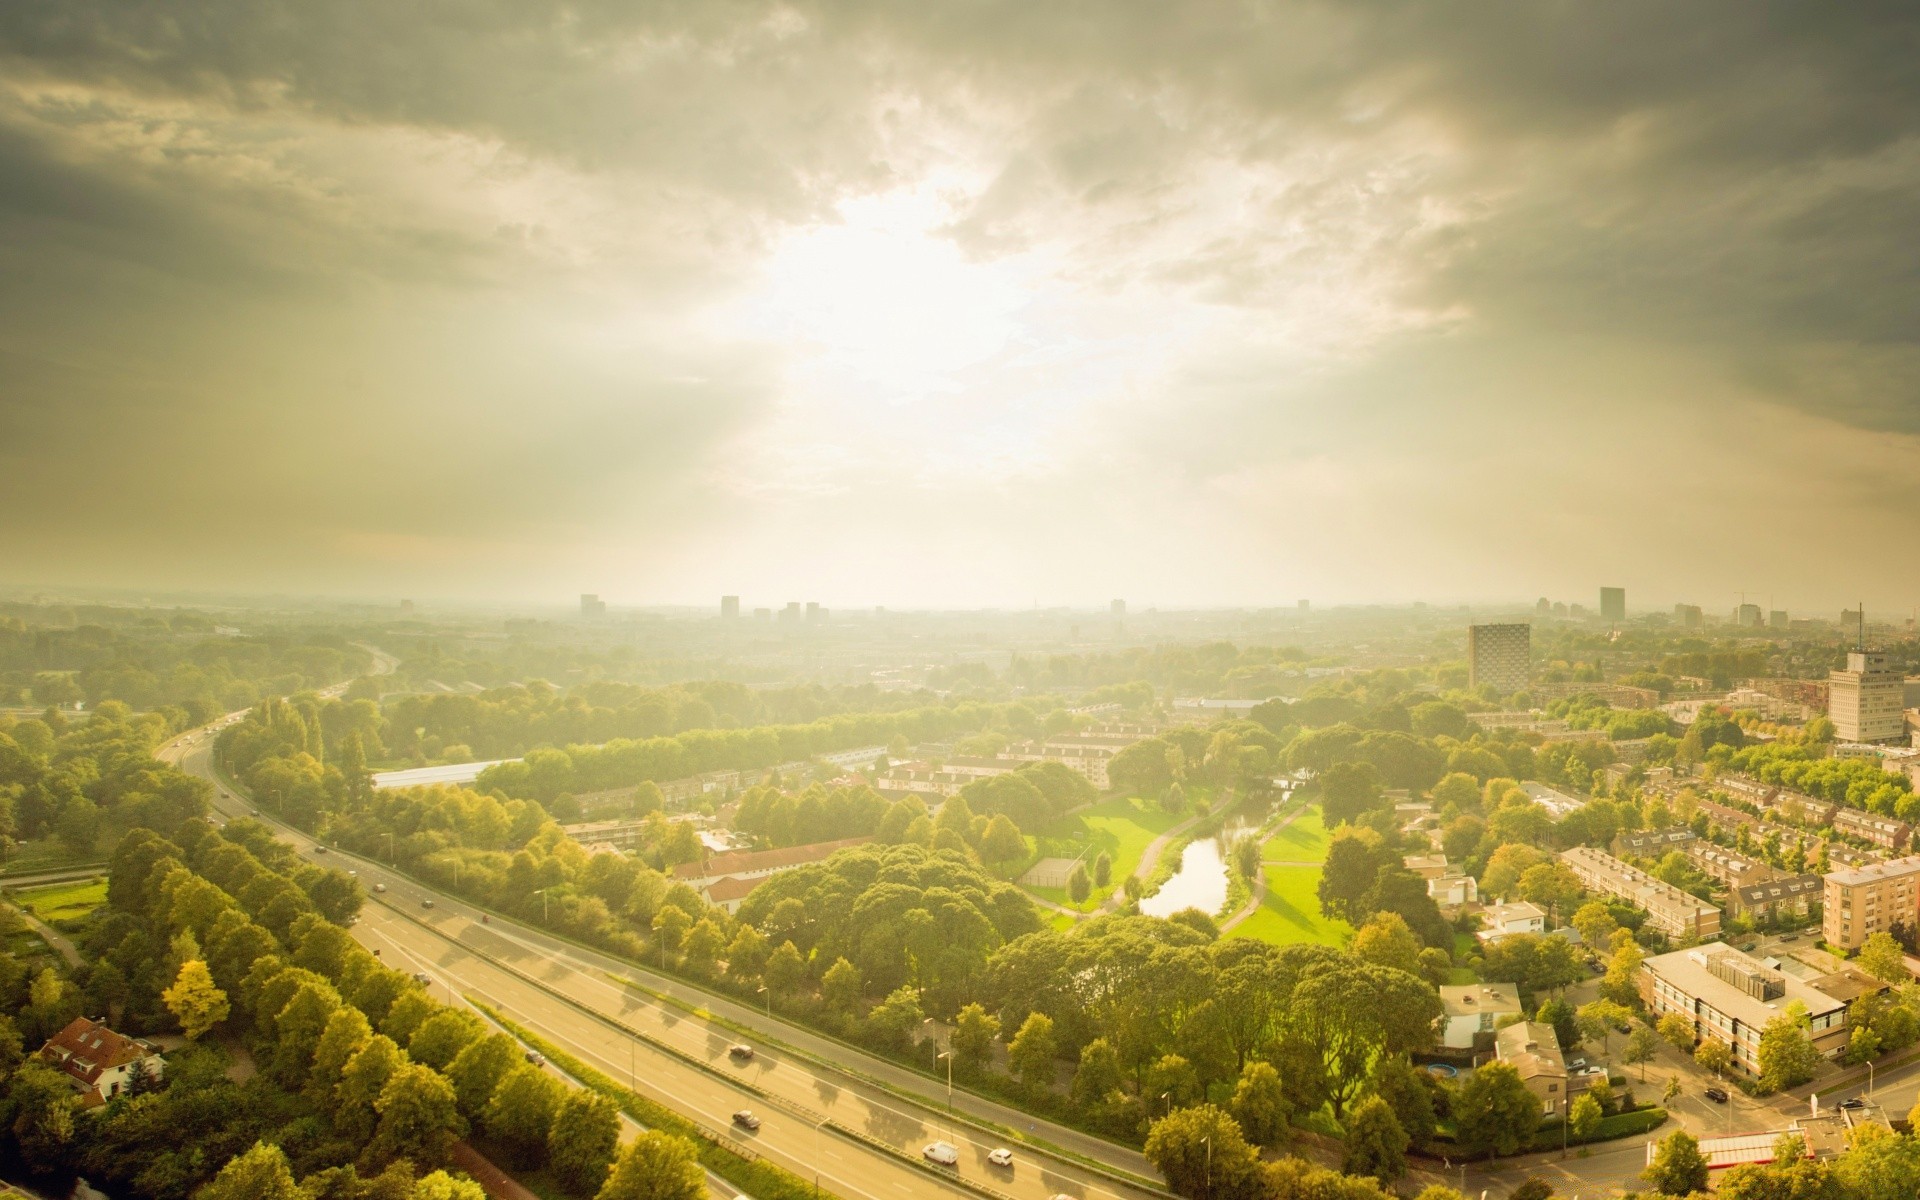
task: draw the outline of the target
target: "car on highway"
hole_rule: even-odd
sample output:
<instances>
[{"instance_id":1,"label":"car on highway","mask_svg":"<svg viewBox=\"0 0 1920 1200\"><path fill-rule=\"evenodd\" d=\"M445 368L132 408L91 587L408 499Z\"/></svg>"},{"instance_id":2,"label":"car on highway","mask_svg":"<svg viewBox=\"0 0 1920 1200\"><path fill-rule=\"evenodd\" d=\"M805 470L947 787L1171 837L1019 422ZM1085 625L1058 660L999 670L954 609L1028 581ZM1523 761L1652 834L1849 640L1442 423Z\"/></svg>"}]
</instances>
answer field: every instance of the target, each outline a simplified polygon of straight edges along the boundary
<instances>
[{"instance_id":1,"label":"car on highway","mask_svg":"<svg viewBox=\"0 0 1920 1200\"><path fill-rule=\"evenodd\" d=\"M1011 1150L1007 1148L1001 1147L992 1150L988 1155L989 1164L1001 1167L1011 1167L1013 1163L1013 1156Z\"/></svg>"},{"instance_id":2,"label":"car on highway","mask_svg":"<svg viewBox=\"0 0 1920 1200\"><path fill-rule=\"evenodd\" d=\"M1709 1099L1717 1103L1728 1103L1730 1098L1727 1091L1718 1087L1707 1087L1703 1094Z\"/></svg>"},{"instance_id":3,"label":"car on highway","mask_svg":"<svg viewBox=\"0 0 1920 1200\"><path fill-rule=\"evenodd\" d=\"M759 1130L762 1121L750 1111L743 1109L732 1113L732 1123L748 1130Z\"/></svg>"},{"instance_id":4,"label":"car on highway","mask_svg":"<svg viewBox=\"0 0 1920 1200\"><path fill-rule=\"evenodd\" d=\"M357 869L351 869L347 872L350 877L357 878L358 874Z\"/></svg>"},{"instance_id":5,"label":"car on highway","mask_svg":"<svg viewBox=\"0 0 1920 1200\"><path fill-rule=\"evenodd\" d=\"M373 886L372 890L376 893L384 893L387 889L385 884L377 882Z\"/></svg>"},{"instance_id":6,"label":"car on highway","mask_svg":"<svg viewBox=\"0 0 1920 1200\"><path fill-rule=\"evenodd\" d=\"M755 1052L751 1046L744 1044L734 1044L729 1047L728 1053L731 1058L742 1061L751 1060Z\"/></svg>"},{"instance_id":7,"label":"car on highway","mask_svg":"<svg viewBox=\"0 0 1920 1200\"><path fill-rule=\"evenodd\" d=\"M547 1060L539 1052L532 1050L525 1051L525 1062L536 1067L544 1066Z\"/></svg>"},{"instance_id":8,"label":"car on highway","mask_svg":"<svg viewBox=\"0 0 1920 1200\"><path fill-rule=\"evenodd\" d=\"M428 909L432 909L436 907L436 904L434 900L430 898L423 898L421 902L422 907Z\"/></svg>"},{"instance_id":9,"label":"car on highway","mask_svg":"<svg viewBox=\"0 0 1920 1200\"><path fill-rule=\"evenodd\" d=\"M415 972L413 976L414 980L423 985L430 985L433 981L431 976L424 972Z\"/></svg>"},{"instance_id":10,"label":"car on highway","mask_svg":"<svg viewBox=\"0 0 1920 1200\"><path fill-rule=\"evenodd\" d=\"M261 816L261 811L256 808L250 810L250 815L257 818Z\"/></svg>"},{"instance_id":11,"label":"car on highway","mask_svg":"<svg viewBox=\"0 0 1920 1200\"><path fill-rule=\"evenodd\" d=\"M944 1141L936 1141L923 1147L923 1157L929 1161L940 1165L949 1166L957 1165L959 1157L958 1148Z\"/></svg>"},{"instance_id":12,"label":"car on highway","mask_svg":"<svg viewBox=\"0 0 1920 1200\"><path fill-rule=\"evenodd\" d=\"M316 845L313 849L313 853L317 855L328 853L328 847L324 845Z\"/></svg>"}]
</instances>

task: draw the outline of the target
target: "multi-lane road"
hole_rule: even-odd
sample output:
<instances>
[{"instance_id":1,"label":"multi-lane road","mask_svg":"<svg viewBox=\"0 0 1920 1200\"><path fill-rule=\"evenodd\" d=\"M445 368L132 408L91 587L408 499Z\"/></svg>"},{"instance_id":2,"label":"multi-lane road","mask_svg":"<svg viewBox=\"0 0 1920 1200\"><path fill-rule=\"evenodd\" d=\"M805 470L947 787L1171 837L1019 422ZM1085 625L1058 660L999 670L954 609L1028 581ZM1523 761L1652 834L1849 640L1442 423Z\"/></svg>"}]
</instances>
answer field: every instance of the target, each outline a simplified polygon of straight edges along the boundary
<instances>
[{"instance_id":1,"label":"multi-lane road","mask_svg":"<svg viewBox=\"0 0 1920 1200\"><path fill-rule=\"evenodd\" d=\"M1127 1179L1155 1175L1140 1154L963 1092L955 1093L956 1117L947 1116L945 1086L767 1015L500 917L493 917L370 861L334 851L315 860L354 870L372 898L353 933L392 965L427 975L450 1001L461 995L478 998L582 1060L732 1141L850 1200L991 1193L1017 1200L1148 1200L1166 1193ZM164 756L215 784L218 809L227 816L247 815L251 806L229 793L213 771L210 732L187 734L161 750ZM1051 1141L1124 1174L1109 1173L990 1132L966 1119L969 1115ZM959 1149L960 1163L937 1173L913 1160L933 1141L946 1141ZM311 859L315 848L311 837L282 826L281 833ZM751 1109L763 1123L752 1133L732 1124L732 1113ZM1012 1168L991 1165L987 1154L1006 1144L1016 1153ZM741 1062L728 1052L735 1042L753 1046L753 1056ZM695 1008L724 1017L734 1030L708 1018Z\"/></svg>"}]
</instances>

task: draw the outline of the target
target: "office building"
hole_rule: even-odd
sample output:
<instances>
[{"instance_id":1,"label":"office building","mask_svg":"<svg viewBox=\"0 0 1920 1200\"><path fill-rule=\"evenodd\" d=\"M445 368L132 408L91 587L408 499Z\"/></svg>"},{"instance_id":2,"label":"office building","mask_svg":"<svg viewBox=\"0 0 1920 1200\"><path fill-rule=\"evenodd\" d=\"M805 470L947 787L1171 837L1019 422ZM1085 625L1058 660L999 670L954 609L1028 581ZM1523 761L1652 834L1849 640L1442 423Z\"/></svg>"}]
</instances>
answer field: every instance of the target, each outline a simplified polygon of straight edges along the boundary
<instances>
[{"instance_id":1,"label":"office building","mask_svg":"<svg viewBox=\"0 0 1920 1200\"><path fill-rule=\"evenodd\" d=\"M1489 684L1502 695L1525 690L1530 674L1530 626L1525 623L1470 625L1468 631L1469 686L1475 688Z\"/></svg>"},{"instance_id":2,"label":"office building","mask_svg":"<svg viewBox=\"0 0 1920 1200\"><path fill-rule=\"evenodd\" d=\"M779 620L784 623L797 623L801 620L802 614L800 602L787 602L779 613Z\"/></svg>"},{"instance_id":3,"label":"office building","mask_svg":"<svg viewBox=\"0 0 1920 1200\"><path fill-rule=\"evenodd\" d=\"M1738 627L1747 628L1757 628L1762 626L1763 622L1762 610L1757 604L1743 603L1736 608L1734 615L1734 622Z\"/></svg>"},{"instance_id":4,"label":"office building","mask_svg":"<svg viewBox=\"0 0 1920 1200\"><path fill-rule=\"evenodd\" d=\"M1759 1044L1766 1025L1783 1014L1796 1001L1805 1006L1810 1037L1816 1050L1829 1058L1841 1052L1847 1040L1848 1003L1801 980L1772 969L1721 941L1702 946L1650 957L1642 965L1637 982L1653 1020L1675 1012L1693 1022L1696 1037L1720 1042L1731 1050L1733 1067L1747 1075L1759 1070Z\"/></svg>"},{"instance_id":5,"label":"office building","mask_svg":"<svg viewBox=\"0 0 1920 1200\"><path fill-rule=\"evenodd\" d=\"M1674 609L1674 616L1677 623L1683 628L1694 629L1702 627L1704 620L1703 611L1700 606L1688 604L1675 604Z\"/></svg>"},{"instance_id":6,"label":"office building","mask_svg":"<svg viewBox=\"0 0 1920 1200\"><path fill-rule=\"evenodd\" d=\"M1770 610L1768 618L1768 628L1784 632L1790 628L1790 614L1785 610Z\"/></svg>"},{"instance_id":7,"label":"office building","mask_svg":"<svg viewBox=\"0 0 1920 1200\"><path fill-rule=\"evenodd\" d=\"M1620 621L1626 618L1626 608L1625 589L1616 587L1601 587L1600 592L1600 615L1604 620Z\"/></svg>"},{"instance_id":8,"label":"office building","mask_svg":"<svg viewBox=\"0 0 1920 1200\"><path fill-rule=\"evenodd\" d=\"M824 623L828 617L828 610L816 602L808 602L805 611L805 619L808 624L815 624Z\"/></svg>"},{"instance_id":9,"label":"office building","mask_svg":"<svg viewBox=\"0 0 1920 1200\"><path fill-rule=\"evenodd\" d=\"M1836 728L1838 741L1845 742L1905 741L1904 694L1904 673L1890 664L1887 655L1879 652L1855 651L1849 653L1847 669L1830 671L1828 714Z\"/></svg>"},{"instance_id":10,"label":"office building","mask_svg":"<svg viewBox=\"0 0 1920 1200\"><path fill-rule=\"evenodd\" d=\"M1595 848L1582 846L1563 851L1560 858L1586 889L1638 906L1648 913L1648 924L1672 937L1704 937L1719 933L1721 926L1721 909Z\"/></svg>"},{"instance_id":11,"label":"office building","mask_svg":"<svg viewBox=\"0 0 1920 1200\"><path fill-rule=\"evenodd\" d=\"M594 618L605 617L607 610L607 604L596 594L580 594L580 613L583 618Z\"/></svg>"},{"instance_id":12,"label":"office building","mask_svg":"<svg viewBox=\"0 0 1920 1200\"><path fill-rule=\"evenodd\" d=\"M1857 950L1874 933L1888 931L1893 924L1913 925L1920 916L1920 856L1909 857L1834 871L1825 875L1822 931L1825 942L1844 950Z\"/></svg>"},{"instance_id":13,"label":"office building","mask_svg":"<svg viewBox=\"0 0 1920 1200\"><path fill-rule=\"evenodd\" d=\"M721 596L720 606L721 618L729 620L738 619L740 615L740 598L736 595Z\"/></svg>"}]
</instances>

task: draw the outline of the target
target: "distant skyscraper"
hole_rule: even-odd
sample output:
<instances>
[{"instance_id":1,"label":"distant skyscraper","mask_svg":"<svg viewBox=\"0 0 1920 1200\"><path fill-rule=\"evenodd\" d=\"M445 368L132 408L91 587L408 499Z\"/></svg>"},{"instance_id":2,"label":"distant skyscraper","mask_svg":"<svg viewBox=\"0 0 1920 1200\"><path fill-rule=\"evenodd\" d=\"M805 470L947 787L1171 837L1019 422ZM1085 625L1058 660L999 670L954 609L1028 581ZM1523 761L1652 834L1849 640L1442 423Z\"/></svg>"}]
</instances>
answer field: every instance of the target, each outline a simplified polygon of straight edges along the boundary
<instances>
[{"instance_id":1,"label":"distant skyscraper","mask_svg":"<svg viewBox=\"0 0 1920 1200\"><path fill-rule=\"evenodd\" d=\"M1735 622L1737 626L1749 628L1761 627L1763 623L1762 609L1757 604L1743 603L1735 611Z\"/></svg>"},{"instance_id":2,"label":"distant skyscraper","mask_svg":"<svg viewBox=\"0 0 1920 1200\"><path fill-rule=\"evenodd\" d=\"M1787 610L1771 610L1769 614L1768 625L1771 629L1784 631L1790 628L1790 616Z\"/></svg>"},{"instance_id":3,"label":"distant skyscraper","mask_svg":"<svg viewBox=\"0 0 1920 1200\"><path fill-rule=\"evenodd\" d=\"M1302 612L1310 611L1310 601L1307 599L1300 599L1297 604L1297 609Z\"/></svg>"},{"instance_id":4,"label":"distant skyscraper","mask_svg":"<svg viewBox=\"0 0 1920 1200\"><path fill-rule=\"evenodd\" d=\"M779 615L779 619L784 622L798 623L802 615L800 602L787 602Z\"/></svg>"},{"instance_id":5,"label":"distant skyscraper","mask_svg":"<svg viewBox=\"0 0 1920 1200\"><path fill-rule=\"evenodd\" d=\"M740 601L738 595L727 595L721 597L720 606L721 618L730 620L738 619L740 615Z\"/></svg>"},{"instance_id":6,"label":"distant skyscraper","mask_svg":"<svg viewBox=\"0 0 1920 1200\"><path fill-rule=\"evenodd\" d=\"M1544 616L1551 615L1552 607L1550 600L1545 597L1541 597L1536 601L1535 610L1538 615Z\"/></svg>"},{"instance_id":7,"label":"distant skyscraper","mask_svg":"<svg viewBox=\"0 0 1920 1200\"><path fill-rule=\"evenodd\" d=\"M1502 695L1525 690L1530 673L1530 626L1523 623L1469 625L1468 633L1469 686L1475 688L1489 683Z\"/></svg>"},{"instance_id":8,"label":"distant skyscraper","mask_svg":"<svg viewBox=\"0 0 1920 1200\"><path fill-rule=\"evenodd\" d=\"M1704 616L1702 608L1697 605L1679 603L1674 606L1674 613L1675 619L1683 628L1694 629L1700 628L1704 623Z\"/></svg>"},{"instance_id":9,"label":"distant skyscraper","mask_svg":"<svg viewBox=\"0 0 1920 1200\"><path fill-rule=\"evenodd\" d=\"M1604 620L1623 621L1626 617L1626 596L1624 588L1612 587L1601 587L1600 592L1600 614Z\"/></svg>"},{"instance_id":10,"label":"distant skyscraper","mask_svg":"<svg viewBox=\"0 0 1920 1200\"><path fill-rule=\"evenodd\" d=\"M1839 740L1847 742L1878 742L1900 740L1905 737L1904 702L1904 673L1891 665L1885 653L1856 651L1848 653L1848 668L1829 672L1829 717L1835 724Z\"/></svg>"},{"instance_id":11,"label":"distant skyscraper","mask_svg":"<svg viewBox=\"0 0 1920 1200\"><path fill-rule=\"evenodd\" d=\"M818 623L825 620L828 611L823 609L818 602L808 602L805 611L805 618L808 623Z\"/></svg>"},{"instance_id":12,"label":"distant skyscraper","mask_svg":"<svg viewBox=\"0 0 1920 1200\"><path fill-rule=\"evenodd\" d=\"M580 594L580 613L583 618L592 618L605 617L607 610L607 604L596 594Z\"/></svg>"}]
</instances>

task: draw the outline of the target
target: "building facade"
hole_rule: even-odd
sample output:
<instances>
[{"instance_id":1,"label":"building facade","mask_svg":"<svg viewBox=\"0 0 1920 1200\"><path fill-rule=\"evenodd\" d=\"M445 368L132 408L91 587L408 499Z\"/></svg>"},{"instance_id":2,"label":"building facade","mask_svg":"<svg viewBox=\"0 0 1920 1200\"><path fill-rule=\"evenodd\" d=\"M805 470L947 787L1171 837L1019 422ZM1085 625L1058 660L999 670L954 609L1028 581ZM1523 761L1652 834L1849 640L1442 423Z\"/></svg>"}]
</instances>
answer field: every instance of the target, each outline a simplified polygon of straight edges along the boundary
<instances>
[{"instance_id":1,"label":"building facade","mask_svg":"<svg viewBox=\"0 0 1920 1200\"><path fill-rule=\"evenodd\" d=\"M1857 950L1873 934L1887 931L1896 923L1912 925L1920 915L1920 855L1829 872L1824 879L1822 933L1826 942L1847 951Z\"/></svg>"},{"instance_id":2,"label":"building facade","mask_svg":"<svg viewBox=\"0 0 1920 1200\"><path fill-rule=\"evenodd\" d=\"M1600 592L1600 614L1603 619L1613 621L1624 621L1626 616L1626 595L1624 587L1601 587Z\"/></svg>"},{"instance_id":3,"label":"building facade","mask_svg":"<svg viewBox=\"0 0 1920 1200\"><path fill-rule=\"evenodd\" d=\"M1524 623L1469 625L1468 632L1469 687L1492 685L1501 695L1525 690L1530 676L1530 626Z\"/></svg>"},{"instance_id":4,"label":"building facade","mask_svg":"<svg viewBox=\"0 0 1920 1200\"><path fill-rule=\"evenodd\" d=\"M1839 740L1854 742L1876 742L1905 740L1904 695L1904 673L1890 665L1887 655L1876 652L1849 652L1847 668L1830 672L1828 714L1836 727Z\"/></svg>"},{"instance_id":5,"label":"building facade","mask_svg":"<svg viewBox=\"0 0 1920 1200\"><path fill-rule=\"evenodd\" d=\"M1561 852L1561 860L1587 889L1628 902L1647 911L1650 925L1672 937L1707 937L1718 933L1721 927L1721 909L1597 849L1583 846Z\"/></svg>"},{"instance_id":6,"label":"building facade","mask_svg":"<svg viewBox=\"0 0 1920 1200\"><path fill-rule=\"evenodd\" d=\"M1847 1003L1774 969L1720 941L1703 946L1651 957L1643 963L1636 982L1654 1020L1676 1012L1693 1021L1696 1037L1718 1041L1730 1048L1734 1068L1747 1075L1759 1072L1759 1042L1767 1023L1783 1015L1795 1000L1805 1006L1809 1020L1808 1033L1816 1050L1829 1058L1843 1050L1848 1036Z\"/></svg>"},{"instance_id":7,"label":"building facade","mask_svg":"<svg viewBox=\"0 0 1920 1200\"><path fill-rule=\"evenodd\" d=\"M87 1107L99 1107L124 1090L136 1074L144 1072L150 1079L157 1080L164 1074L165 1063L156 1044L126 1037L110 1029L103 1020L76 1018L41 1046L38 1058L63 1074Z\"/></svg>"}]
</instances>

